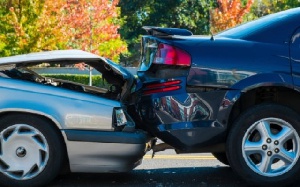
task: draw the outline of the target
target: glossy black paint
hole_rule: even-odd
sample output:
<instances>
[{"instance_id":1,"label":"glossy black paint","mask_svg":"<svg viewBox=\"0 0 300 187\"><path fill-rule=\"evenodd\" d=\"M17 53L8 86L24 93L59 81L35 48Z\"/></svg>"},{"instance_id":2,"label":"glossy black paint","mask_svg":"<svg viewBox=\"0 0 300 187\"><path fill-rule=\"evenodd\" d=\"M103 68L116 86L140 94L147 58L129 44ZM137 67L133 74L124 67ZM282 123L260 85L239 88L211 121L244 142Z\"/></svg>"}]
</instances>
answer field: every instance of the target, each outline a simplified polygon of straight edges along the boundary
<instances>
[{"instance_id":1,"label":"glossy black paint","mask_svg":"<svg viewBox=\"0 0 300 187\"><path fill-rule=\"evenodd\" d=\"M142 37L142 58L138 75L144 86L158 82L165 82L171 80L181 80L181 90L159 93L142 96L138 103L138 110L141 123L139 125L175 148L180 152L206 152L223 151L221 145L225 143L228 130L233 120L238 116L240 112L260 102L284 102L284 99L277 99L278 94L287 97L290 93L298 92L300 87L300 8L290 10L269 16L256 21L242 25L219 34L212 38L208 36L153 36L147 35ZM161 43L169 44L188 52L192 58L191 67L182 67L166 65L152 64L152 60L157 48L154 47ZM291 104L296 110L300 110L296 104Z\"/></svg>"},{"instance_id":2,"label":"glossy black paint","mask_svg":"<svg viewBox=\"0 0 300 187\"><path fill-rule=\"evenodd\" d=\"M185 36L190 36L194 34L190 31L185 29L171 28L152 27L150 26L144 26L143 29L145 29L148 33L149 34L155 36L155 35L160 36L178 35Z\"/></svg>"},{"instance_id":3,"label":"glossy black paint","mask_svg":"<svg viewBox=\"0 0 300 187\"><path fill-rule=\"evenodd\" d=\"M215 91L213 92L185 93L162 96L159 94L143 98L140 110L140 114L143 119L144 126L147 123L147 129L166 142L182 152L194 152L204 147L209 146L213 142L216 144L222 142L218 141L224 136L225 127L224 124L220 121L215 120L218 114L213 112L219 110L219 104L223 99L225 91ZM212 94L215 99L211 100L207 100Z\"/></svg>"}]
</instances>

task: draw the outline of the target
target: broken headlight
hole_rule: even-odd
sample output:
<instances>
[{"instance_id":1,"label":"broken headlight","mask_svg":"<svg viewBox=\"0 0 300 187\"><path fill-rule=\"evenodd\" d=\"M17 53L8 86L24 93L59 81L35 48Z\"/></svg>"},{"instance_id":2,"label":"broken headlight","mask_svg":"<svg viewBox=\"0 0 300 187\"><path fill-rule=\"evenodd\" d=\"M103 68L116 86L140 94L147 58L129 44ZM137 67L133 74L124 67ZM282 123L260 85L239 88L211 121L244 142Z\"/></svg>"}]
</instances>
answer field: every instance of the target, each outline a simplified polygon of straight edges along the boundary
<instances>
[{"instance_id":1,"label":"broken headlight","mask_svg":"<svg viewBox=\"0 0 300 187\"><path fill-rule=\"evenodd\" d=\"M121 108L116 108L114 109L113 122L113 128L117 131L130 131L134 130L135 126L135 124L129 115Z\"/></svg>"}]
</instances>

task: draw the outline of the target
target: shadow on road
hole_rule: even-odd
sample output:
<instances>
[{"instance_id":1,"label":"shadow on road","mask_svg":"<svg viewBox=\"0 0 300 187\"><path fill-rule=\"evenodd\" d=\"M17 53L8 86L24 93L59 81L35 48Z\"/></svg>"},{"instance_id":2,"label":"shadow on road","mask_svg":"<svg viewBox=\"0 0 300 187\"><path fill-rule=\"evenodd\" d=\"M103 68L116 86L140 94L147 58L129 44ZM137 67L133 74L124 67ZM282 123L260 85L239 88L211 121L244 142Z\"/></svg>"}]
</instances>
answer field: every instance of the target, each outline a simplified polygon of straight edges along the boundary
<instances>
[{"instance_id":1,"label":"shadow on road","mask_svg":"<svg viewBox=\"0 0 300 187\"><path fill-rule=\"evenodd\" d=\"M187 186L196 187L194 186L205 187L207 186L212 187L223 187L228 186L232 187L245 186L247 185L237 177L229 167L201 167L197 168L175 168L153 169L134 170L128 173L106 174L84 173L76 173L60 176L47 187L75 187L83 187L106 186L150 186L161 187L172 186L176 187L181 186L185 187Z\"/></svg>"}]
</instances>

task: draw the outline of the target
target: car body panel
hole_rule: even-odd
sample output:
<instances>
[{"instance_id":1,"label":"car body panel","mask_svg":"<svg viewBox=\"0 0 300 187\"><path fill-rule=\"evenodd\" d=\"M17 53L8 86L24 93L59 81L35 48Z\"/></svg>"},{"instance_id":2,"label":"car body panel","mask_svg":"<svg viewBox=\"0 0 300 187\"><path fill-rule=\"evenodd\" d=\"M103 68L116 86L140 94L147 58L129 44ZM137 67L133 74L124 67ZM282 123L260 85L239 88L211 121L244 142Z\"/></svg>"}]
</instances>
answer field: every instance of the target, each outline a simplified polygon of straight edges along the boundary
<instances>
[{"instance_id":1,"label":"car body panel","mask_svg":"<svg viewBox=\"0 0 300 187\"><path fill-rule=\"evenodd\" d=\"M104 60L104 58L94 54L87 52L79 50L56 50L52 51L40 52L25 54L6 57L2 57L0 60L0 65L11 64L34 63L36 62L38 63L42 61L45 62L55 62L68 60L72 60L80 62L88 60L97 60L101 59Z\"/></svg>"},{"instance_id":2,"label":"car body panel","mask_svg":"<svg viewBox=\"0 0 300 187\"><path fill-rule=\"evenodd\" d=\"M64 130L69 157L70 163L70 168L72 172L110 172L108 173L117 172L125 172L131 170L142 162L142 158L147 150L147 146L145 142L149 142L149 137L146 133L142 131L130 132L105 132L101 131L79 130Z\"/></svg>"},{"instance_id":3,"label":"car body panel","mask_svg":"<svg viewBox=\"0 0 300 187\"><path fill-rule=\"evenodd\" d=\"M68 141L67 148L68 148L70 163L70 169L72 172L105 173L127 172L131 170L137 166L141 164L144 154L145 150L145 144L134 144L112 143L108 144L108 143L82 142ZM83 154L87 152L89 154ZM80 149L77 148L80 147Z\"/></svg>"},{"instance_id":4,"label":"car body panel","mask_svg":"<svg viewBox=\"0 0 300 187\"><path fill-rule=\"evenodd\" d=\"M224 152L224 145L233 117L243 108L240 103L244 95L257 92L261 88L275 87L282 90L299 91L299 70L298 66L299 52L299 42L298 37L299 31L300 7L262 18L212 36L182 36L162 33L153 35L148 29L149 35L142 36L142 56L138 76L143 84L142 93L148 86L157 82L166 82L170 80L181 80L180 89L175 91L163 92L142 96L139 102L139 114L142 122L147 122L140 125L173 147L179 152ZM161 43L186 51L191 57L191 67L182 67L163 64L153 63L157 50L157 46ZM293 37L297 41L290 46L290 41ZM250 103L258 102L253 99ZM154 27L155 32L160 31Z\"/></svg>"},{"instance_id":5,"label":"car body panel","mask_svg":"<svg viewBox=\"0 0 300 187\"><path fill-rule=\"evenodd\" d=\"M299 90L300 84L300 26L295 32L292 38L291 37L290 47L291 61L292 65L292 69L293 73L294 83L298 90Z\"/></svg>"},{"instance_id":6,"label":"car body panel","mask_svg":"<svg viewBox=\"0 0 300 187\"><path fill-rule=\"evenodd\" d=\"M122 105L118 102L113 100L107 100L107 99L79 93L54 87L43 85L37 85L34 83L15 80L0 78L0 92L1 98L0 107L0 111L6 112L11 111L30 111L33 113L37 113L49 116L56 121L57 121L60 129L78 128L81 129L95 129L112 130L112 112L114 107L119 107ZM85 111L81 109L85 107ZM42 98L37 100L36 98Z\"/></svg>"},{"instance_id":7,"label":"car body panel","mask_svg":"<svg viewBox=\"0 0 300 187\"><path fill-rule=\"evenodd\" d=\"M197 52L198 55L193 59L192 67L191 67L188 78L188 85L205 86L211 85L230 88L237 82L256 74L267 73L277 73L286 75L290 75L290 71L289 50L288 45L278 45L256 43L252 42L232 39L221 39L217 38L212 43L204 43L207 45L198 46L206 50ZM248 56L249 58L243 59L244 56ZM209 64L209 68L206 66L203 64ZM252 54L249 57L249 50ZM255 48L257 50L251 50ZM224 82L225 79L228 82ZM275 71L282 70L279 72Z\"/></svg>"},{"instance_id":8,"label":"car body panel","mask_svg":"<svg viewBox=\"0 0 300 187\"><path fill-rule=\"evenodd\" d=\"M215 144L220 143L221 138L214 140L215 136L223 136L223 133L226 129L222 121L216 120L221 112L218 112L220 107L219 103L221 102L226 92L227 91L214 91L212 92L184 93L180 94L175 94L158 97L146 97L141 101L146 104L141 106L141 117L144 124L152 125L154 126L147 126L147 130L155 134L165 142L171 145L180 152L197 152L201 150L204 151L205 147L215 142ZM211 98L212 95L214 99L209 100L206 98Z\"/></svg>"}]
</instances>

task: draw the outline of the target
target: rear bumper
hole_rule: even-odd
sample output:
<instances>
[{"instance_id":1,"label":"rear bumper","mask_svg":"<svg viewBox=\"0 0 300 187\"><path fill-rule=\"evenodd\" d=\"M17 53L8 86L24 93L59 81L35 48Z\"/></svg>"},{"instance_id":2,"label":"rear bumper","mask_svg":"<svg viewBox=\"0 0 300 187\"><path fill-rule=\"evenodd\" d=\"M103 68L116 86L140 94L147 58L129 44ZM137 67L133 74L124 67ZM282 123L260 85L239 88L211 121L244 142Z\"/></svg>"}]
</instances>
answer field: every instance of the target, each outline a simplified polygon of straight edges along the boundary
<instances>
[{"instance_id":1,"label":"rear bumper","mask_svg":"<svg viewBox=\"0 0 300 187\"><path fill-rule=\"evenodd\" d=\"M177 153L184 153L205 152L214 152L215 150L220 151L225 151L225 145L223 140L224 138L224 127L217 123L213 121L201 121L199 122L179 122L171 124L162 124L158 125L157 137L158 137L168 144L172 146L176 149Z\"/></svg>"},{"instance_id":2,"label":"rear bumper","mask_svg":"<svg viewBox=\"0 0 300 187\"><path fill-rule=\"evenodd\" d=\"M226 91L220 91L217 91L190 93L184 93L168 95L162 94L155 94L142 97L139 103L139 113L141 121L139 125L173 147L179 152L210 152L223 150L226 137L227 129L228 110L220 107Z\"/></svg>"},{"instance_id":3,"label":"rear bumper","mask_svg":"<svg viewBox=\"0 0 300 187\"><path fill-rule=\"evenodd\" d=\"M127 132L112 132L77 130L64 130L66 140L66 144L69 158L70 168L72 172L95 172L99 173L126 172L131 170L140 164L141 164L143 157L147 151L148 147L151 143L151 139L148 134L143 131Z\"/></svg>"}]
</instances>

